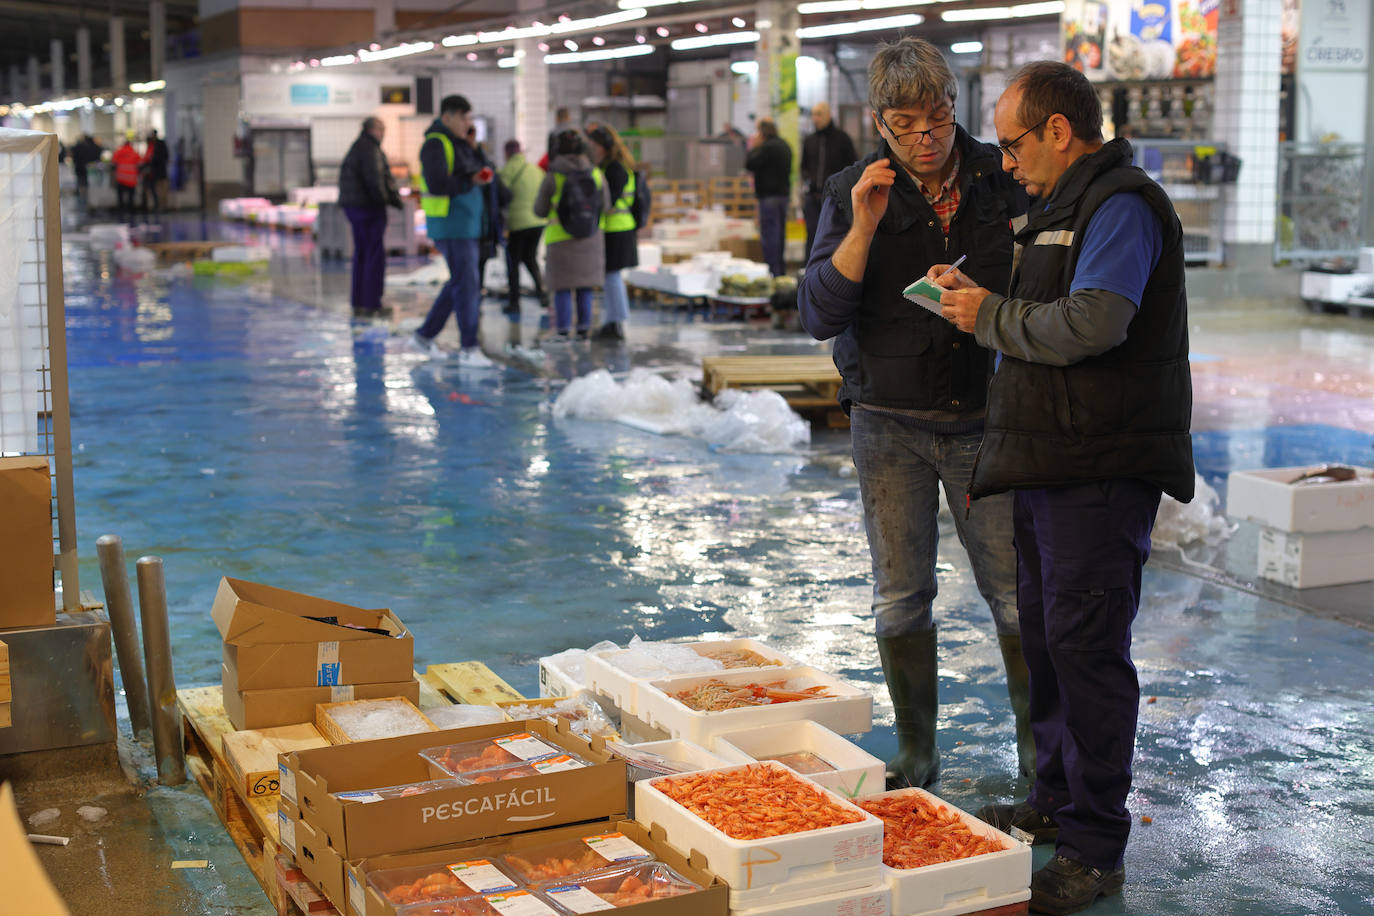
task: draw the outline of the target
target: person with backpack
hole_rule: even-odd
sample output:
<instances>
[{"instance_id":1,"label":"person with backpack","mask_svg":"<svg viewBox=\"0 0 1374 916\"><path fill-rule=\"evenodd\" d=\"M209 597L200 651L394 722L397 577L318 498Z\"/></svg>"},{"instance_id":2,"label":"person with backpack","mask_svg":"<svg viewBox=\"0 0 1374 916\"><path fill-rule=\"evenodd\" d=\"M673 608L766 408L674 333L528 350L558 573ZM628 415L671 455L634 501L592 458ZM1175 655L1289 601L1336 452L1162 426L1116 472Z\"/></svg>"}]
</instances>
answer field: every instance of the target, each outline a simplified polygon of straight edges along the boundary
<instances>
[{"instance_id":1,"label":"person with backpack","mask_svg":"<svg viewBox=\"0 0 1374 916\"><path fill-rule=\"evenodd\" d=\"M414 333L416 347L435 356L444 352L434 341L452 312L456 316L460 337L460 363L472 367L489 367L492 363L482 352L479 339L481 282L479 272L479 246L484 230L484 194L495 172L483 164L473 143L467 139L473 111L466 97L451 94L441 101L439 117L428 128L420 153L421 167L417 182L421 195L421 208L426 215L427 235L442 254L450 270L450 278L437 297L422 325Z\"/></svg>"},{"instance_id":2,"label":"person with backpack","mask_svg":"<svg viewBox=\"0 0 1374 916\"><path fill-rule=\"evenodd\" d=\"M547 221L534 213L534 202L545 175L544 170L527 159L518 140L512 139L505 144L506 163L499 174L500 179L510 190L512 197L508 208L506 258L508 274L508 302L503 312L515 321L520 316L520 265L524 265L532 278L536 295L544 306L548 304L541 271L537 257L539 242Z\"/></svg>"},{"instance_id":3,"label":"person with backpack","mask_svg":"<svg viewBox=\"0 0 1374 916\"><path fill-rule=\"evenodd\" d=\"M605 177L611 205L602 215L601 224L605 248L605 263L603 323L594 336L598 340L620 341L625 339L624 326L629 316L629 300L621 270L638 265L636 222L634 206L639 178L636 173L634 160L617 132L610 125L592 124L587 131L590 159L597 164Z\"/></svg>"},{"instance_id":4,"label":"person with backpack","mask_svg":"<svg viewBox=\"0 0 1374 916\"><path fill-rule=\"evenodd\" d=\"M555 138L554 156L534 202L534 214L549 218L544 237L546 245L546 283L554 293L555 340L568 341L572 327L572 308L574 291L576 295L578 337L585 340L590 334L592 289L602 286L605 276L605 254L601 215L610 208L610 200L604 176L588 159L582 134L575 130L563 130Z\"/></svg>"}]
</instances>

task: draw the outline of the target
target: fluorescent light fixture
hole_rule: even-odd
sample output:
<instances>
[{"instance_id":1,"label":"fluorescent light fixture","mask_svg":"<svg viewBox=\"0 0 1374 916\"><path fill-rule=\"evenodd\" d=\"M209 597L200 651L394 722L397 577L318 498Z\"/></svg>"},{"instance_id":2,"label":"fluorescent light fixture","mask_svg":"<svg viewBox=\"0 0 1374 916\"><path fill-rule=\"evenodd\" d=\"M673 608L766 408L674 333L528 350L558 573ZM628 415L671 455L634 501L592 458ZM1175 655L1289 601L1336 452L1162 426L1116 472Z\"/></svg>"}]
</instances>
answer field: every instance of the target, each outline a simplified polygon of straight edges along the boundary
<instances>
[{"instance_id":1,"label":"fluorescent light fixture","mask_svg":"<svg viewBox=\"0 0 1374 916\"><path fill-rule=\"evenodd\" d=\"M617 6L621 9L625 10L639 8L654 7L672 5L676 5L684 3L697 2L697 0L618 0Z\"/></svg>"},{"instance_id":2,"label":"fluorescent light fixture","mask_svg":"<svg viewBox=\"0 0 1374 916\"><path fill-rule=\"evenodd\" d=\"M520 62L520 59L512 56L498 59L497 66L504 69L514 68L518 66Z\"/></svg>"},{"instance_id":3,"label":"fluorescent light fixture","mask_svg":"<svg viewBox=\"0 0 1374 916\"><path fill-rule=\"evenodd\" d=\"M670 46L674 50L681 51L736 44L756 43L760 37L759 33L755 31L745 31L683 38L672 41Z\"/></svg>"},{"instance_id":4,"label":"fluorescent light fixture","mask_svg":"<svg viewBox=\"0 0 1374 916\"><path fill-rule=\"evenodd\" d=\"M418 42L406 43L382 50L375 51L359 49L358 56L362 61L376 61L392 59L428 51L434 49L435 43L431 41L422 41Z\"/></svg>"},{"instance_id":5,"label":"fluorescent light fixture","mask_svg":"<svg viewBox=\"0 0 1374 916\"><path fill-rule=\"evenodd\" d=\"M575 40L567 39L562 43L566 49L570 51L575 51L579 50L579 46Z\"/></svg>"},{"instance_id":6,"label":"fluorescent light fixture","mask_svg":"<svg viewBox=\"0 0 1374 916\"><path fill-rule=\"evenodd\" d=\"M599 61L646 55L654 53L655 47L648 45L633 45L621 47L572 52L547 54L544 58L544 62L551 65L584 62Z\"/></svg>"},{"instance_id":7,"label":"fluorescent light fixture","mask_svg":"<svg viewBox=\"0 0 1374 916\"><path fill-rule=\"evenodd\" d=\"M320 61L320 65L324 67L330 67L354 64L358 62L358 58L352 54L323 57Z\"/></svg>"},{"instance_id":8,"label":"fluorescent light fixture","mask_svg":"<svg viewBox=\"0 0 1374 916\"><path fill-rule=\"evenodd\" d=\"M830 37L864 32L903 28L916 26L925 20L920 14L905 14L897 16L843 23L838 23L816 26L803 27L796 30L797 37L802 39Z\"/></svg>"},{"instance_id":9,"label":"fluorescent light fixture","mask_svg":"<svg viewBox=\"0 0 1374 916\"><path fill-rule=\"evenodd\" d=\"M956 42L950 45L951 52L955 54L969 54L980 53L983 49L983 44L979 41L967 41L963 42Z\"/></svg>"},{"instance_id":10,"label":"fluorescent light fixture","mask_svg":"<svg viewBox=\"0 0 1374 916\"><path fill-rule=\"evenodd\" d=\"M165 88L166 84L165 80L160 79L152 81L140 83L132 83L129 87L131 92L138 93L146 93L160 90Z\"/></svg>"},{"instance_id":11,"label":"fluorescent light fixture","mask_svg":"<svg viewBox=\"0 0 1374 916\"><path fill-rule=\"evenodd\" d=\"M1047 15L1057 15L1063 13L1065 6L1063 0L1049 0L1049 2L1037 2L1008 7L993 7L945 11L940 14L943 21L956 22L984 21Z\"/></svg>"},{"instance_id":12,"label":"fluorescent light fixture","mask_svg":"<svg viewBox=\"0 0 1374 916\"><path fill-rule=\"evenodd\" d=\"M927 5L936 0L814 0L814 2L803 2L798 5L798 12L803 15L842 12L851 12L865 10L886 9Z\"/></svg>"},{"instance_id":13,"label":"fluorescent light fixture","mask_svg":"<svg viewBox=\"0 0 1374 916\"><path fill-rule=\"evenodd\" d=\"M747 23L743 18L736 16L731 19L731 23L735 28L739 28L741 29L745 27Z\"/></svg>"},{"instance_id":14,"label":"fluorescent light fixture","mask_svg":"<svg viewBox=\"0 0 1374 916\"><path fill-rule=\"evenodd\" d=\"M457 47L470 45L478 43L478 37L474 34L467 34L463 35L451 35L444 37L441 41L442 47Z\"/></svg>"},{"instance_id":15,"label":"fluorescent light fixture","mask_svg":"<svg viewBox=\"0 0 1374 916\"><path fill-rule=\"evenodd\" d=\"M735 61L731 63L731 72L743 75L755 75L758 71L758 61L740 60L742 61Z\"/></svg>"},{"instance_id":16,"label":"fluorescent light fixture","mask_svg":"<svg viewBox=\"0 0 1374 916\"><path fill-rule=\"evenodd\" d=\"M643 18L647 15L646 10L641 6L604 15L582 19L560 21L551 27L552 33L560 33L570 31L586 29L598 29L633 21Z\"/></svg>"}]
</instances>

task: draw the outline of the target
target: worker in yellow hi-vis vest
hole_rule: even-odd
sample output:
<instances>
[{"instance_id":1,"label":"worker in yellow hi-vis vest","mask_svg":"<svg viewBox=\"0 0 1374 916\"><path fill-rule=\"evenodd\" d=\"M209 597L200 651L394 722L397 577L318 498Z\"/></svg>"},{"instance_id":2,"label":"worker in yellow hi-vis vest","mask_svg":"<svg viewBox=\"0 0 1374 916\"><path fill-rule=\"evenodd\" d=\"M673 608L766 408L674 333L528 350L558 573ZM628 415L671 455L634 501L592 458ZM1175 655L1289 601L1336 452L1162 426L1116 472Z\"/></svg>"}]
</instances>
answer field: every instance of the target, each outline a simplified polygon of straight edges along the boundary
<instances>
[{"instance_id":1,"label":"worker in yellow hi-vis vest","mask_svg":"<svg viewBox=\"0 0 1374 916\"><path fill-rule=\"evenodd\" d=\"M414 334L417 347L436 356L444 352L434 341L453 312L460 333L460 364L481 368L493 364L481 351L479 336L481 284L479 274L479 244L483 229L484 187L494 179L493 169L484 166L467 134L473 122L470 102L459 94L442 99L439 116L429 127L420 151L419 190L429 238L443 255L451 277L440 291L424 322Z\"/></svg>"},{"instance_id":2,"label":"worker in yellow hi-vis vest","mask_svg":"<svg viewBox=\"0 0 1374 916\"><path fill-rule=\"evenodd\" d=\"M619 135L611 125L594 124L587 128L589 159L604 173L611 201L610 209L602 214L601 226L604 238L605 254L605 271L603 323L593 336L600 340L618 341L625 339L625 326L629 316L629 300L622 273L624 269L638 266L636 222L634 207L637 194L635 160Z\"/></svg>"}]
</instances>

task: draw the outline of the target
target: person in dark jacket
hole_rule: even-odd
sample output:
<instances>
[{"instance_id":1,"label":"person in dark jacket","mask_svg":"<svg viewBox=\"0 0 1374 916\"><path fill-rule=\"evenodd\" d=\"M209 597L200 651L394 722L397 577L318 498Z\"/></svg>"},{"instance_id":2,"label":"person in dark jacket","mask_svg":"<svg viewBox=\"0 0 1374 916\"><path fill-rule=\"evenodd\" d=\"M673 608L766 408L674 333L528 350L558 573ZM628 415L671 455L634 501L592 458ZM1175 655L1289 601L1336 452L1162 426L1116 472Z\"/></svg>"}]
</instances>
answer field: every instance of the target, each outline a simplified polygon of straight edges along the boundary
<instances>
[{"instance_id":1,"label":"person in dark jacket","mask_svg":"<svg viewBox=\"0 0 1374 916\"><path fill-rule=\"evenodd\" d=\"M873 605L879 654L894 710L899 754L889 762L889 786L927 786L939 776L935 728L938 709L938 650L932 607L937 594L936 563L939 493L943 486L979 589L991 610L1008 681L1021 770L1028 773L1035 761L1026 711L1029 689L1017 625L1015 558L1010 541L1011 501L1008 496L980 501L966 510L963 503L981 436L992 354L937 315L904 298L903 291L933 264L963 253L992 286L1008 284L1013 260L1011 220L1025 220L1026 193L998 169L998 148L976 141L954 122L957 81L939 52L927 41L909 37L880 47L869 69L869 104L883 143L876 152L828 179L815 245L797 296L802 324L816 339L834 339L833 357L843 379L838 398L851 419L851 435L874 574Z\"/></svg>"},{"instance_id":2,"label":"person in dark jacket","mask_svg":"<svg viewBox=\"0 0 1374 916\"><path fill-rule=\"evenodd\" d=\"M506 228L504 214L511 201L511 192L504 184L484 146L477 141L475 127L469 129L468 142L473 148L482 167L493 170L493 180L483 189L483 220L479 251L479 281L484 287L487 262L497 255L506 243Z\"/></svg>"},{"instance_id":3,"label":"person in dark jacket","mask_svg":"<svg viewBox=\"0 0 1374 916\"><path fill-rule=\"evenodd\" d=\"M369 116L363 123L361 132L348 151L340 168L338 201L349 221L354 241L352 267L351 303L354 319L370 319L388 314L381 302L386 262L384 238L388 219L387 207L401 208L402 204L387 158L381 147L386 125L378 118Z\"/></svg>"},{"instance_id":4,"label":"person in dark jacket","mask_svg":"<svg viewBox=\"0 0 1374 916\"><path fill-rule=\"evenodd\" d=\"M1064 63L1044 61L1018 70L996 105L994 120L1006 170L1035 198L1028 224L1016 234L1022 255L1006 297L973 270L948 272L941 280L943 313L954 325L1004 354L989 391L987 428L969 492L977 501L1010 489L1014 494L1014 536L1018 559L1021 632L1031 677L1030 715L1037 748L1037 775L1026 802L981 808L978 816L1004 829L1013 825L1056 845L1056 855L1031 877L1031 910L1071 914L1123 888L1123 857L1131 825L1127 804L1141 690L1130 654L1131 626L1140 605L1142 572L1162 491L1188 503L1195 485L1190 432L1192 401L1182 227L1166 193L1138 167L1125 138L1104 143L1098 92L1083 74Z\"/></svg>"},{"instance_id":5,"label":"person in dark jacket","mask_svg":"<svg viewBox=\"0 0 1374 916\"><path fill-rule=\"evenodd\" d=\"M89 188L88 167L101 161L102 149L98 141L89 134L85 134L74 146L70 156L76 177L78 198L84 203L88 200Z\"/></svg>"},{"instance_id":6,"label":"person in dark jacket","mask_svg":"<svg viewBox=\"0 0 1374 916\"><path fill-rule=\"evenodd\" d=\"M142 171L142 190L141 207L145 212L149 210L149 197L152 199L152 210L161 212L165 207L167 202L169 151L165 141L160 138L155 129L148 134Z\"/></svg>"},{"instance_id":7,"label":"person in dark jacket","mask_svg":"<svg viewBox=\"0 0 1374 916\"><path fill-rule=\"evenodd\" d=\"M791 147L779 135L775 124L771 119L763 118L758 121L756 134L751 138L744 167L753 174L758 207L761 245L764 259L774 277L784 274L784 233L790 195L792 155Z\"/></svg>"},{"instance_id":8,"label":"person in dark jacket","mask_svg":"<svg viewBox=\"0 0 1374 916\"><path fill-rule=\"evenodd\" d=\"M803 197L803 213L807 232L805 254L808 260L814 241L816 228L823 202L825 181L833 174L853 164L858 158L852 141L846 133L832 122L830 105L822 100L811 108L811 118L815 130L804 140L800 167Z\"/></svg>"}]
</instances>

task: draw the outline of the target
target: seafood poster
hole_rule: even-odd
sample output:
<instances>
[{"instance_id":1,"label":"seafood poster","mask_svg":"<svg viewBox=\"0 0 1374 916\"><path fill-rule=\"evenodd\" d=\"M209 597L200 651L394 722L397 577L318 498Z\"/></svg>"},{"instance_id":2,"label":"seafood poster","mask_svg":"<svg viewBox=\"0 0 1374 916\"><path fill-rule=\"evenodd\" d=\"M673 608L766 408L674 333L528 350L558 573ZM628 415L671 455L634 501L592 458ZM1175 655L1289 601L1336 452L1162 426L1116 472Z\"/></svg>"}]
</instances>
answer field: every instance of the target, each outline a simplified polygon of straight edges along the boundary
<instances>
[{"instance_id":1,"label":"seafood poster","mask_svg":"<svg viewBox=\"0 0 1374 916\"><path fill-rule=\"evenodd\" d=\"M1216 41L1219 0L1068 0L1061 20L1065 60L1092 79L1102 81L1125 81L1209 78L1215 74Z\"/></svg>"}]
</instances>

